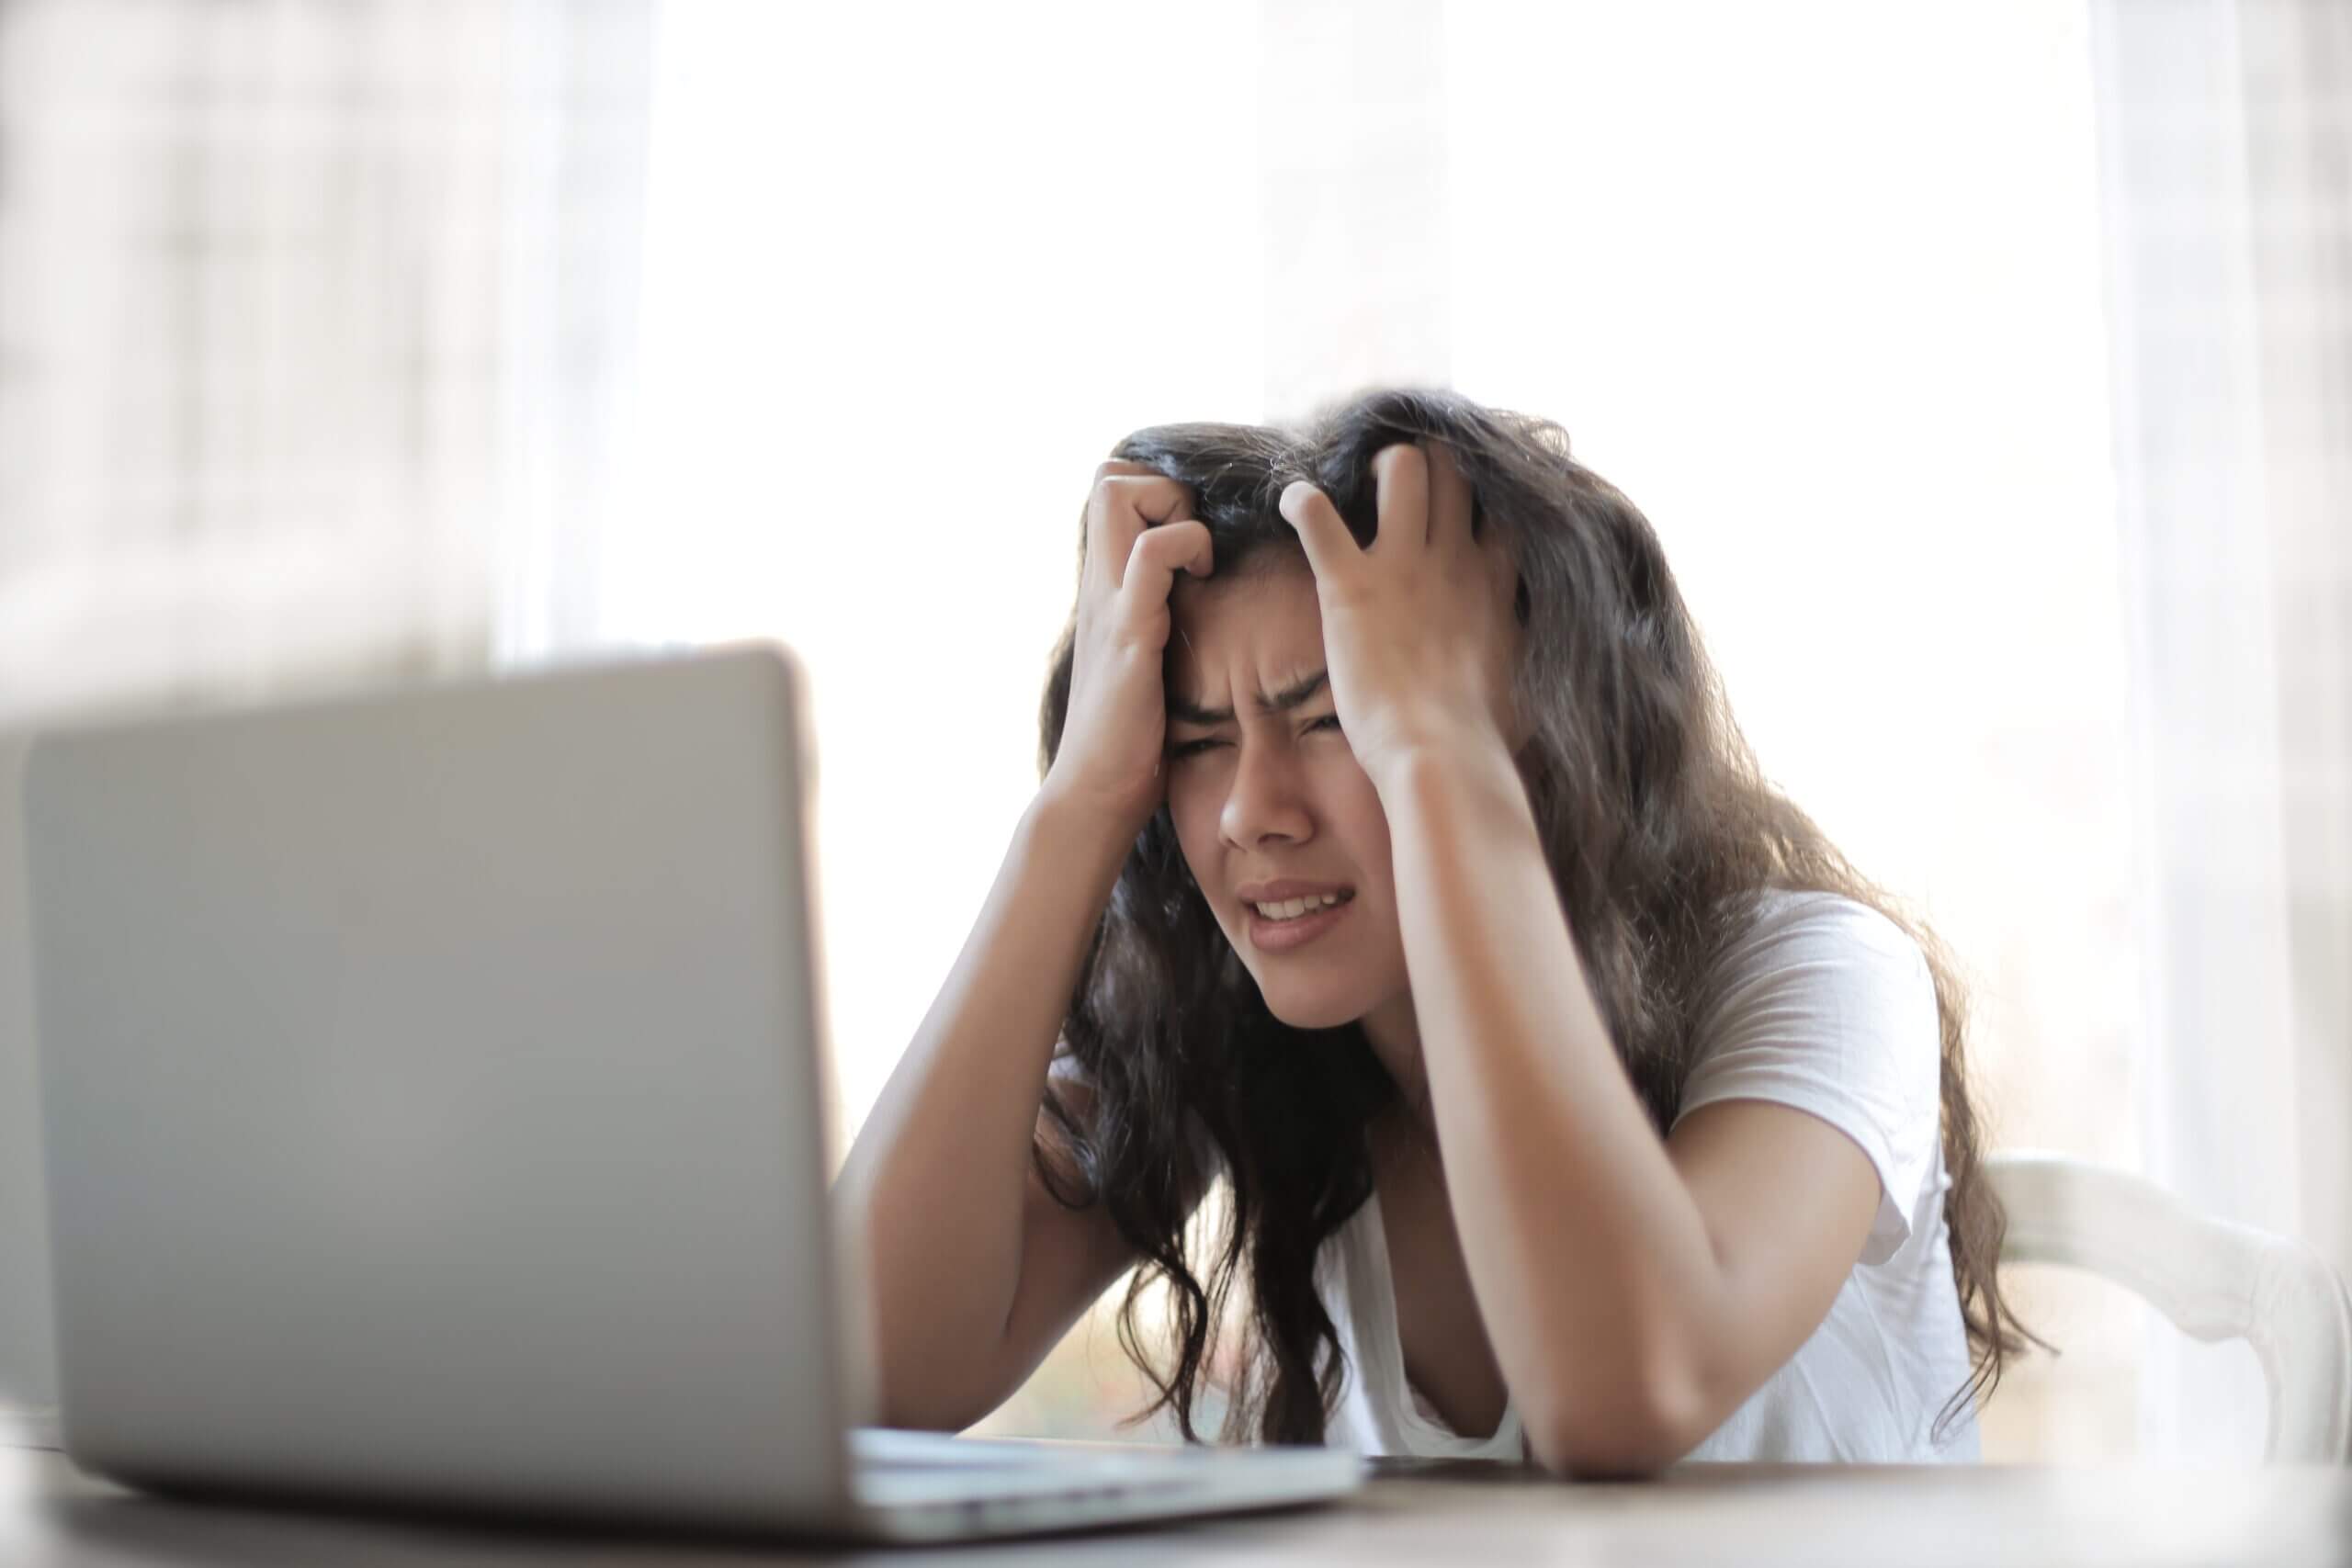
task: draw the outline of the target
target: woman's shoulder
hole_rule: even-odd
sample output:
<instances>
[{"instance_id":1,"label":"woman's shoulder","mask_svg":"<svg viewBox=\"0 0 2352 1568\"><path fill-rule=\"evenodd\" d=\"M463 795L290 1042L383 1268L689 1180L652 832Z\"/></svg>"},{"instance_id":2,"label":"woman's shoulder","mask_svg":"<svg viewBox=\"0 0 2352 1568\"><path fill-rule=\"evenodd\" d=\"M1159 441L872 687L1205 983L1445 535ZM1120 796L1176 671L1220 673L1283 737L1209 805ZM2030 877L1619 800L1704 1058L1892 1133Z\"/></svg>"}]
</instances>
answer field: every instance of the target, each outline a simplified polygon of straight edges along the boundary
<instances>
[{"instance_id":1,"label":"woman's shoulder","mask_svg":"<svg viewBox=\"0 0 2352 1568\"><path fill-rule=\"evenodd\" d=\"M1701 1042L1719 1043L1731 1025L1810 1019L1816 1025L1923 1013L1931 1021L1937 1010L1934 977L1921 945L1900 922L1868 902L1834 891L1769 886L1747 895L1730 933L1708 966L1699 989L1693 1019Z\"/></svg>"},{"instance_id":2,"label":"woman's shoulder","mask_svg":"<svg viewBox=\"0 0 2352 1568\"><path fill-rule=\"evenodd\" d=\"M1772 1100L1807 1111L1848 1134L1870 1159L1881 1180L1882 1200L1861 1262L1875 1265L1890 1260L1912 1233L1912 1210L1938 1159L1941 1055L1940 1002L1924 950L1899 921L1864 901L1835 892L1775 888L1759 893L1710 977L1693 1028L1690 1061L1675 1120L1719 1100Z\"/></svg>"},{"instance_id":3,"label":"woman's shoulder","mask_svg":"<svg viewBox=\"0 0 2352 1568\"><path fill-rule=\"evenodd\" d=\"M1914 935L1888 913L1856 897L1837 891L1770 886L1753 890L1734 902L1738 919L1717 960L1718 968L1737 968L1760 963L1774 966L1803 955L1804 952L1850 953L1856 946L1905 967L1926 968L1925 955Z\"/></svg>"}]
</instances>

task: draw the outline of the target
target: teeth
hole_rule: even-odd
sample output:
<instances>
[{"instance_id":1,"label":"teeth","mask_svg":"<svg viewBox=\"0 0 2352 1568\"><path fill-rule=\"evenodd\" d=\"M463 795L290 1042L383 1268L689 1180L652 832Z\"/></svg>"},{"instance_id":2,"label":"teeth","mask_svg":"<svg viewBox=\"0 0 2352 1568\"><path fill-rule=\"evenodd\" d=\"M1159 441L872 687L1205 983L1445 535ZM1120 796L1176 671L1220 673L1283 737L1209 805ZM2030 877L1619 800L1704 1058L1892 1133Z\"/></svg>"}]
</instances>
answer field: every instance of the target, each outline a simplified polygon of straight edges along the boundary
<instances>
[{"instance_id":1,"label":"teeth","mask_svg":"<svg viewBox=\"0 0 2352 1568\"><path fill-rule=\"evenodd\" d=\"M1341 895L1327 894L1296 898L1277 903L1260 902L1253 906L1263 918L1270 919L1289 919L1298 918L1308 912L1337 905L1343 901Z\"/></svg>"}]
</instances>

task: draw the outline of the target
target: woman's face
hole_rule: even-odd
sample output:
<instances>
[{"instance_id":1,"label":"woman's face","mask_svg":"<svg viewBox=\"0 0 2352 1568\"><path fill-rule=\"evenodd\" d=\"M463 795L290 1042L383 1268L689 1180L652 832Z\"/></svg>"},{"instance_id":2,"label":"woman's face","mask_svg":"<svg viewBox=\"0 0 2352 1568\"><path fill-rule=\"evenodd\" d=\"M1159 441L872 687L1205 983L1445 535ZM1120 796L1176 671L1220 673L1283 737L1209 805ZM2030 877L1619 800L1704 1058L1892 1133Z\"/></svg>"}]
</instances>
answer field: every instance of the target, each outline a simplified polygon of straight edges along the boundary
<instances>
[{"instance_id":1,"label":"woman's face","mask_svg":"<svg viewBox=\"0 0 2352 1568\"><path fill-rule=\"evenodd\" d=\"M1179 579L1171 599L1173 623L1167 670L1170 810L1185 861L1227 937L1255 979L1274 1016L1297 1028L1330 1028L1364 1018L1369 1027L1410 1010L1408 979L1394 893L1388 827L1377 795L1340 730L1328 682L1318 604L1309 569L1300 556L1239 578ZM1342 902L1301 916L1289 896ZM1290 906L1272 916L1258 906L1279 901Z\"/></svg>"}]
</instances>

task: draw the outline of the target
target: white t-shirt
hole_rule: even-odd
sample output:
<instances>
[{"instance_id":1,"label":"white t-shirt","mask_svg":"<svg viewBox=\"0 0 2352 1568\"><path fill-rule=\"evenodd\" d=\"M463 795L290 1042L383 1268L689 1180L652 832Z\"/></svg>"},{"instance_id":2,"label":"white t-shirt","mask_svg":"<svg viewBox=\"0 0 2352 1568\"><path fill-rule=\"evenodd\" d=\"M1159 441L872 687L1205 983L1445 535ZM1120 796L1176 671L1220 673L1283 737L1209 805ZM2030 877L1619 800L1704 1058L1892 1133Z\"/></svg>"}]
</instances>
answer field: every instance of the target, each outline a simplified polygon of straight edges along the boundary
<instances>
[{"instance_id":1,"label":"white t-shirt","mask_svg":"<svg viewBox=\"0 0 2352 1568\"><path fill-rule=\"evenodd\" d=\"M1774 891L1760 897L1754 924L1727 948L1702 998L1697 1050L1676 1119L1718 1100L1753 1099L1796 1106L1841 1130L1862 1149L1881 1180L1881 1201L1863 1250L1821 1325L1766 1382L1685 1459L1695 1461L1915 1462L1973 1461L1980 1457L1974 1409L1963 1404L1937 1446L1929 1436L1939 1411L1969 1376L1968 1351L1941 1205L1950 1182L1940 1154L1939 1023L1930 975L1917 943L1869 907L1833 894ZM1323 1246L1316 1275L1349 1365L1325 1441L1374 1455L1522 1460L1527 1454L1520 1415L1510 1401L1492 1435L1456 1435L1407 1383L1385 1239L1376 1193ZM1063 1057L1053 1071L1073 1074L1076 1064Z\"/></svg>"},{"instance_id":2,"label":"white t-shirt","mask_svg":"<svg viewBox=\"0 0 2352 1568\"><path fill-rule=\"evenodd\" d=\"M1758 1391L1685 1458L1694 1461L1931 1462L1977 1460L1980 1452L1973 1408L1963 1404L1935 1445L1929 1432L1944 1404L1969 1377L1968 1351L1941 1205L1950 1182L1939 1150L1939 1029L1931 977L1917 943L1876 910L1832 894L1772 892L1761 897L1755 924L1726 951L1702 1000L1696 1055L1676 1119L1721 1100L1764 1100L1798 1107L1843 1131L1862 1149L1881 1179L1881 1203L1861 1255L1819 1327ZM1326 1442L1374 1454L1519 1461L1527 1454L1519 1414L1508 1402L1498 1430L1485 1437L1454 1434L1406 1382L1384 1226L1375 1194L1324 1246L1317 1274L1350 1365Z\"/></svg>"}]
</instances>

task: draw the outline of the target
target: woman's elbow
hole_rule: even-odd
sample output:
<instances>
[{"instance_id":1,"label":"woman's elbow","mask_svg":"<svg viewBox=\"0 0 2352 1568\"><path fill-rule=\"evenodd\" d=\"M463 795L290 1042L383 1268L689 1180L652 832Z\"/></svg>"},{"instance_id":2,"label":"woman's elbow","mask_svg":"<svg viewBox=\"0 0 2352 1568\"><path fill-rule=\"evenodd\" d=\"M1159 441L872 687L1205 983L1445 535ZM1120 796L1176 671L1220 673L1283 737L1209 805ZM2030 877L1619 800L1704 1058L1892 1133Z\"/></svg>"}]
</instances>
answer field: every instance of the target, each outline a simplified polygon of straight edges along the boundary
<instances>
[{"instance_id":1,"label":"woman's elbow","mask_svg":"<svg viewBox=\"0 0 2352 1568\"><path fill-rule=\"evenodd\" d=\"M1682 1458L1693 1445L1678 1435L1647 1425L1621 1424L1600 1430L1589 1430L1591 1422L1555 1430L1527 1429L1530 1455L1538 1466L1559 1479L1584 1481L1635 1481L1652 1479Z\"/></svg>"},{"instance_id":2,"label":"woman's elbow","mask_svg":"<svg viewBox=\"0 0 2352 1568\"><path fill-rule=\"evenodd\" d=\"M1652 1478L1686 1456L1704 1434L1698 1430L1701 1414L1695 1393L1656 1391L1615 1400L1571 1402L1528 1421L1526 1438L1531 1459L1552 1475L1570 1480L1640 1480Z\"/></svg>"},{"instance_id":3,"label":"woman's elbow","mask_svg":"<svg viewBox=\"0 0 2352 1568\"><path fill-rule=\"evenodd\" d=\"M1532 1429L1528 1435L1529 1450L1536 1465L1558 1479L1579 1481L1640 1481L1653 1478L1679 1459L1684 1450L1672 1444L1628 1438L1624 1434L1539 1436Z\"/></svg>"},{"instance_id":4,"label":"woman's elbow","mask_svg":"<svg viewBox=\"0 0 2352 1568\"><path fill-rule=\"evenodd\" d=\"M1009 1393L1003 1374L989 1369L1001 1359L962 1356L924 1359L884 1346L877 1359L874 1393L874 1420L880 1426L914 1430L960 1432L987 1416Z\"/></svg>"}]
</instances>

